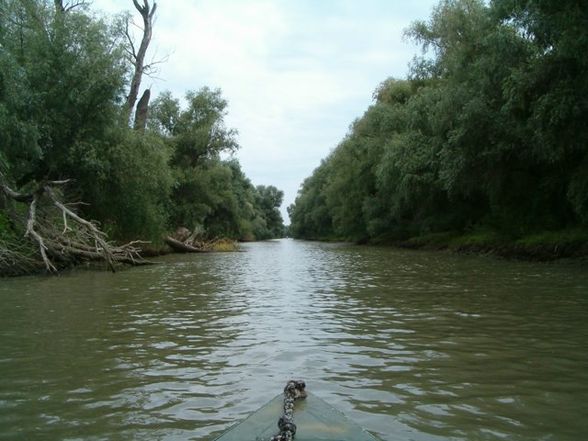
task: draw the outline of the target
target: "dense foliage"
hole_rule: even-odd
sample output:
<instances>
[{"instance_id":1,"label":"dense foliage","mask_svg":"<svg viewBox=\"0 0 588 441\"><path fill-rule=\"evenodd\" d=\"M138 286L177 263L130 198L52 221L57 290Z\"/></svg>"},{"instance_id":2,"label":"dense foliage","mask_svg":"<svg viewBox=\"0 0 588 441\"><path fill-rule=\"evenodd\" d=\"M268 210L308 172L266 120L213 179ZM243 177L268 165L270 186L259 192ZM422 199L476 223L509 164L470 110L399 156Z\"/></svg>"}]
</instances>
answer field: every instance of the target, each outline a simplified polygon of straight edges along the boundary
<instances>
[{"instance_id":1,"label":"dense foliage","mask_svg":"<svg viewBox=\"0 0 588 441\"><path fill-rule=\"evenodd\" d=\"M515 238L538 231L584 228L588 225L588 124L588 4L579 1L517 0L443 0L435 9L429 21L414 23L406 34L422 45L423 55L414 59L408 80L386 80L374 93L374 103L352 126L347 136L302 185L295 203L289 208L292 235L306 238L345 238L359 241L403 238L438 232L484 230Z\"/></svg>"},{"instance_id":2,"label":"dense foliage","mask_svg":"<svg viewBox=\"0 0 588 441\"><path fill-rule=\"evenodd\" d=\"M254 187L231 154L238 149L236 132L225 127L223 121L227 106L219 91L206 88L186 94L186 109L167 92L152 103L147 131L130 128L125 100L133 67L127 56L129 43L121 33L120 18L113 18L112 23L94 16L84 2L77 7L63 9L56 6L61 2L45 0L0 0L0 174L3 184L22 190L33 188L38 182L71 179L63 195L67 199L86 203L77 207L86 217L97 220L115 238L159 241L164 234L181 226L199 230L204 236L240 239L264 239L283 235L283 224L278 210L283 194L273 187ZM19 225L12 219L24 215L13 202L0 196L0 240L13 234Z\"/></svg>"}]
</instances>

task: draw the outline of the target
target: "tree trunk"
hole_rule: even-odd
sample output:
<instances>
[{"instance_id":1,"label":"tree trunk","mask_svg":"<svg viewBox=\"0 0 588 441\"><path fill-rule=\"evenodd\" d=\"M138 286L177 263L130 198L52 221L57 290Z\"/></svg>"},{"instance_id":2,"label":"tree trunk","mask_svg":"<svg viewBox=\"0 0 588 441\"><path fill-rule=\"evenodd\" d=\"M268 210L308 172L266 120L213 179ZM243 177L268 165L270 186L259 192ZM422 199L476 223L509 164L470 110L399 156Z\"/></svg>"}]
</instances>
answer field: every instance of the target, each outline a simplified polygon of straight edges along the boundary
<instances>
[{"instance_id":1,"label":"tree trunk","mask_svg":"<svg viewBox=\"0 0 588 441\"><path fill-rule=\"evenodd\" d=\"M135 117L134 129L138 131L144 132L146 127L147 120L149 107L150 93L150 89L146 89L143 94L137 105Z\"/></svg>"},{"instance_id":2,"label":"tree trunk","mask_svg":"<svg viewBox=\"0 0 588 441\"><path fill-rule=\"evenodd\" d=\"M134 73L132 78L129 92L126 103L128 115L130 116L136 103L140 87L145 66L145 57L152 35L153 19L157 6L155 2L151 8L148 0L143 0L143 6L137 0L133 0L134 5L141 15L143 22L143 36L138 51L135 51L130 35L127 31L127 37L130 42L132 50L132 56L134 68Z\"/></svg>"},{"instance_id":3,"label":"tree trunk","mask_svg":"<svg viewBox=\"0 0 588 441\"><path fill-rule=\"evenodd\" d=\"M164 240L166 244L168 244L173 250L177 252L188 253L199 253L208 252L209 250L204 249L195 247L167 236Z\"/></svg>"},{"instance_id":4,"label":"tree trunk","mask_svg":"<svg viewBox=\"0 0 588 441\"><path fill-rule=\"evenodd\" d=\"M77 7L87 5L86 0L73 1L69 3L64 4L63 0L54 0L55 10L60 13L63 13L68 12Z\"/></svg>"}]
</instances>

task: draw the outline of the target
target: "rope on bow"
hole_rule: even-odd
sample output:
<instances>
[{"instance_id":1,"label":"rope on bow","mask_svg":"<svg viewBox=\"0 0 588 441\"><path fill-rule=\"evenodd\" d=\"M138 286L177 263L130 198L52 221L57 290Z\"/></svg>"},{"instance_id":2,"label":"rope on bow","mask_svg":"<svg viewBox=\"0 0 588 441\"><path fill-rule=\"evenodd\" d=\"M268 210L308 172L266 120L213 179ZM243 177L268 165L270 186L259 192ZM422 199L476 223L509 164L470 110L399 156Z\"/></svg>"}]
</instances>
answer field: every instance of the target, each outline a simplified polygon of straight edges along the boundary
<instances>
[{"instance_id":1,"label":"rope on bow","mask_svg":"<svg viewBox=\"0 0 588 441\"><path fill-rule=\"evenodd\" d=\"M270 441L292 441L296 432L296 426L293 421L294 404L296 400L306 398L305 386L305 382L300 380L299 381L291 380L285 385L284 392L283 415L279 418L278 423L279 433L271 438Z\"/></svg>"}]
</instances>

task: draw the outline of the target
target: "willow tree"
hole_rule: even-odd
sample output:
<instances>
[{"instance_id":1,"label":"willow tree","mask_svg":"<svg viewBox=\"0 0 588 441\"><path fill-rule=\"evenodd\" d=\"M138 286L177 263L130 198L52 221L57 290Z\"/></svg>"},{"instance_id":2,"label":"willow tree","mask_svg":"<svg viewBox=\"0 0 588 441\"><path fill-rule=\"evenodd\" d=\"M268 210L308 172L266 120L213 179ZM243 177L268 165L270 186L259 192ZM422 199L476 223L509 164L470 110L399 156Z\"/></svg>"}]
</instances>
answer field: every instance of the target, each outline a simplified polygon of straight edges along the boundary
<instances>
[{"instance_id":1,"label":"willow tree","mask_svg":"<svg viewBox=\"0 0 588 441\"><path fill-rule=\"evenodd\" d=\"M107 24L88 15L85 8L72 7L78 3L49 2L29 0L2 0L0 19L0 139L1 206L4 218L9 218L8 228L18 236L26 234L39 252L37 256L49 270L59 266L49 255L44 256L43 251L64 262L71 247L48 237L61 235L65 241L72 230L92 232L98 235L76 251L90 251L85 247L89 242L98 243L102 233L98 233L97 224L86 220L106 217L94 216L120 204L119 199L128 201L143 193L138 183L121 187L118 192L104 192L103 184L115 182L112 177L136 173L137 169L118 173L130 163L119 161L115 153L125 150L120 144L128 139L120 123L121 98L124 94L127 72L121 45ZM142 160L156 159L158 155L145 148L136 156ZM156 171L165 167L166 157L152 161ZM92 205L68 205L65 201L83 201ZM117 218L111 224L120 225L125 223L124 218ZM65 181L69 184L55 187L55 183ZM145 209L138 205L138 218ZM99 244L100 253L108 247ZM135 161L143 170L146 164ZM154 182L161 182L156 175Z\"/></svg>"},{"instance_id":2,"label":"willow tree","mask_svg":"<svg viewBox=\"0 0 588 441\"><path fill-rule=\"evenodd\" d=\"M227 128L224 122L228 103L222 96L220 90L213 90L205 87L196 92L192 91L186 93L187 108L182 109L179 102L169 92L165 92L154 101L150 117L150 129L164 138L171 151L170 163L176 182L171 195L170 216L172 224L192 228L197 225L204 228L209 224L208 219L226 206L231 193L230 183L232 172L230 168L223 165L220 159L220 154L230 154L238 149L236 130Z\"/></svg>"},{"instance_id":3,"label":"willow tree","mask_svg":"<svg viewBox=\"0 0 588 441\"><path fill-rule=\"evenodd\" d=\"M588 132L585 122L588 115L588 60L584 55L588 50L588 7L576 1L553 2L544 0L441 0L429 19L414 23L406 33L424 49L410 66L409 79L404 83L387 82L376 94L376 102L352 127L345 139L304 184L291 211L292 231L307 237L319 231L316 219L332 222L333 232L340 237L374 236L404 229L410 234L477 229L493 230L503 237L516 238L532 232L585 226L588 218Z\"/></svg>"}]
</instances>

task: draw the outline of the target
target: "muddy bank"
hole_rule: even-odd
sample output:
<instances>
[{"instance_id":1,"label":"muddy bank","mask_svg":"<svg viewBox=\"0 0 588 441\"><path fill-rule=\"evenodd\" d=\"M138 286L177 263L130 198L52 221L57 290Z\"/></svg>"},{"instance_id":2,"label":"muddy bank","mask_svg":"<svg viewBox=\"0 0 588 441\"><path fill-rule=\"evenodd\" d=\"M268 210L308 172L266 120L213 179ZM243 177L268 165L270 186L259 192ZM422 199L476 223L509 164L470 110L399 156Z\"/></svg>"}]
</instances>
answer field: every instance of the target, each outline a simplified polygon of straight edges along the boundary
<instances>
[{"instance_id":1,"label":"muddy bank","mask_svg":"<svg viewBox=\"0 0 588 441\"><path fill-rule=\"evenodd\" d=\"M501 258L536 261L550 261L567 258L588 260L588 241L580 240L555 242L547 241L543 243L530 241L526 243L524 239L509 242L503 240L489 241L482 241L468 240L468 236L457 236L441 240L437 237L430 237L425 236L402 240L389 241L386 245L409 249L440 250L468 254L479 254L496 256Z\"/></svg>"}]
</instances>

